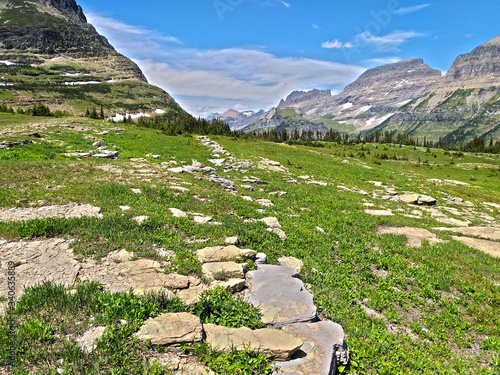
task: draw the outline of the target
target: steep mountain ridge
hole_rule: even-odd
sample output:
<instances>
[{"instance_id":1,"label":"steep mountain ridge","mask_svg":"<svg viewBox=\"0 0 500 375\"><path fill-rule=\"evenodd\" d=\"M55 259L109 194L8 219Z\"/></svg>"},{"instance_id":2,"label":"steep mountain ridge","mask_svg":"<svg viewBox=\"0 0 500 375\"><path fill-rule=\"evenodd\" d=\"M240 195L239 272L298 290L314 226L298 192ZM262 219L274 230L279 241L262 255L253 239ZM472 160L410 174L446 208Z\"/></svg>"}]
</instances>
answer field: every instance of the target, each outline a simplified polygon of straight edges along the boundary
<instances>
[{"instance_id":1,"label":"steep mountain ridge","mask_svg":"<svg viewBox=\"0 0 500 375\"><path fill-rule=\"evenodd\" d=\"M186 113L168 93L157 87L148 84L144 74L134 62L117 52L104 36L100 35L92 25L88 23L81 7L73 0L0 0L0 71L2 79L0 83L0 99L3 104L14 107L28 107L40 103L47 105L54 110L66 110L75 114L83 114L88 107L102 107L110 115L116 113L153 112L158 109L177 114Z\"/></svg>"},{"instance_id":2,"label":"steep mountain ridge","mask_svg":"<svg viewBox=\"0 0 500 375\"><path fill-rule=\"evenodd\" d=\"M440 71L432 68L420 58L412 58L370 69L366 71L339 94L331 96L330 90L294 91L276 107L286 116L277 115L275 109L261 115L258 120L243 127L239 125L244 131L263 130L268 128L285 129L293 128L299 118L301 123L308 123L308 130L334 129L342 132L353 133L367 133L387 130L407 133L414 137L437 141L440 137L444 142L455 145L469 141L478 136L500 138L500 35L474 49L469 53L458 56L447 73L443 77Z\"/></svg>"}]
</instances>

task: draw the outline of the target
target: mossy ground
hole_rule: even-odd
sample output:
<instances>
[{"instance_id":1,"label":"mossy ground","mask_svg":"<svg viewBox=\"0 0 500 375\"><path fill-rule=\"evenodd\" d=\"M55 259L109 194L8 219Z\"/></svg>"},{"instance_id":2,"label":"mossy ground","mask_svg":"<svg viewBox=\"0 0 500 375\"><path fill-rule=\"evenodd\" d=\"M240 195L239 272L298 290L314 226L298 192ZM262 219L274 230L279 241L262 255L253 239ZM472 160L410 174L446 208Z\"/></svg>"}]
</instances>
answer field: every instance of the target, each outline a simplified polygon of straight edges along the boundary
<instances>
[{"instance_id":1,"label":"mossy ground","mask_svg":"<svg viewBox=\"0 0 500 375\"><path fill-rule=\"evenodd\" d=\"M19 200L27 199L34 204L59 204L74 200L101 206L104 219L39 220L23 223L0 223L0 236L12 240L20 237L75 236L74 251L86 256L101 257L118 248L125 248L145 257L157 257L154 245L176 251L183 260L200 247L223 244L225 236L239 235L241 246L267 253L271 263L280 255L296 256L306 264L300 277L311 286L320 313L343 326L351 355L350 366L341 370L349 374L497 374L500 370L500 260L468 247L433 229L442 225L424 210L421 219L404 216L416 208L399 202L391 202L371 196L378 188L368 181L379 181L401 192L410 191L434 196L440 206L445 204L460 211L457 219L469 214L474 224L485 225L481 212L500 220L499 211L483 203L488 202L500 204L500 158L496 155L475 155L392 145L346 145L328 144L321 149L211 136L238 159L250 159L255 165L246 174L234 170L218 173L237 182L236 194L225 191L216 184L189 174L171 174L162 163L197 160L209 165L210 151L189 135L172 137L153 130L118 123L125 131L121 136L113 131L101 136L95 134L116 125L85 119L35 119L16 115L12 124L2 115L0 119L0 141L25 139L28 132L35 130L44 138L0 152L0 207L27 206ZM432 246L425 242L421 248L408 248L405 236L377 235L377 225L421 227L433 231L448 242ZM104 144L120 152L119 160L65 157L61 153L91 149L92 137L102 138ZM195 224L187 218L173 218L168 207L211 215L221 226ZM288 238L284 241L268 231L263 223L244 223L242 217L259 219L268 216L276 216ZM55 336L57 329L53 327L33 342L41 352L62 341ZM278 161L290 171L290 175L257 168L261 157ZM364 203L373 203L376 208L392 209L396 216L376 217L366 214ZM252 177L269 182L250 191L240 186L242 179ZM274 205L261 212L260 204L242 199L240 195L271 199ZM462 198L474 204L473 214L465 207L443 201L448 196ZM327 186L304 183L300 175L309 175L311 180L326 182ZM461 181L470 185L440 184L428 179ZM130 219L137 214L151 217L140 225ZM365 190L368 195L338 189L340 185L356 190ZM369 317L360 303L378 313ZM118 205L128 205L132 209L123 213ZM147 158L146 154L159 154L161 159ZM146 158L145 162L133 162L130 158ZM142 194L132 193L131 188L141 188ZM175 186L189 188L184 192L176 191ZM109 346L109 357L118 353ZM286 182L291 176L300 183ZM268 193L284 191L284 195Z\"/></svg>"}]
</instances>

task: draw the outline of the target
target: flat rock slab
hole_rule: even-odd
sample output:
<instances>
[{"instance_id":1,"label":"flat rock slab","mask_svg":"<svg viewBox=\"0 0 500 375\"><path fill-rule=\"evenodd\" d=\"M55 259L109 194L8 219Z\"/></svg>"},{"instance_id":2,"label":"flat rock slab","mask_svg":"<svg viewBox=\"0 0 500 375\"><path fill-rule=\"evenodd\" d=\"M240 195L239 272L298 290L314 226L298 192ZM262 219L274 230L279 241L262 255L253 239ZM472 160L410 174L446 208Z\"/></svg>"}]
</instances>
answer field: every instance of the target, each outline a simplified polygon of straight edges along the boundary
<instances>
[{"instance_id":1,"label":"flat rock slab","mask_svg":"<svg viewBox=\"0 0 500 375\"><path fill-rule=\"evenodd\" d=\"M241 279L245 277L246 270L247 264L245 263L238 263L230 261L231 262L220 262L206 263L202 265L202 270L203 274L210 278L213 278L215 274L220 272L224 272L226 277L229 278Z\"/></svg>"},{"instance_id":2,"label":"flat rock slab","mask_svg":"<svg viewBox=\"0 0 500 375\"><path fill-rule=\"evenodd\" d=\"M244 257L250 258L255 257L257 253L252 250L244 250L240 249L233 245L223 247L219 246L213 247L207 247L196 251L196 256L200 262L205 263L225 261L240 259Z\"/></svg>"},{"instance_id":3,"label":"flat rock slab","mask_svg":"<svg viewBox=\"0 0 500 375\"><path fill-rule=\"evenodd\" d=\"M373 216L394 216L394 215L391 210L379 210L365 209L364 212Z\"/></svg>"},{"instance_id":4,"label":"flat rock slab","mask_svg":"<svg viewBox=\"0 0 500 375\"><path fill-rule=\"evenodd\" d=\"M376 234L384 234L403 235L407 236L407 246L412 247L416 247L418 248L422 246L422 240L427 240L432 245L439 243L444 241L440 239L433 233L425 229L420 228L406 227L379 227Z\"/></svg>"},{"instance_id":5,"label":"flat rock slab","mask_svg":"<svg viewBox=\"0 0 500 375\"><path fill-rule=\"evenodd\" d=\"M288 360L303 344L302 339L293 336L280 330L266 328L254 330L245 327L239 328L231 328L219 326L211 324L206 324L203 326L206 336L207 343L217 350L228 352L233 349L240 350L247 348L251 350L258 351L268 356L273 356L276 360L281 361Z\"/></svg>"},{"instance_id":6,"label":"flat rock slab","mask_svg":"<svg viewBox=\"0 0 500 375\"><path fill-rule=\"evenodd\" d=\"M344 331L340 325L329 321L324 321L316 323L302 323L285 326L282 331L298 338L302 339L304 343L298 352L294 355L290 361L284 362L276 362L277 370L276 374L301 375L319 374L330 375L335 375L338 365L347 365L349 358L349 353L344 338Z\"/></svg>"},{"instance_id":7,"label":"flat rock slab","mask_svg":"<svg viewBox=\"0 0 500 375\"><path fill-rule=\"evenodd\" d=\"M59 205L36 207L18 208L4 209L0 210L0 222L11 221L25 221L37 219L54 218L66 218L95 217L102 218L101 209L97 207L87 204L70 203L65 205Z\"/></svg>"},{"instance_id":8,"label":"flat rock slab","mask_svg":"<svg viewBox=\"0 0 500 375\"><path fill-rule=\"evenodd\" d=\"M306 290L302 281L295 277L298 275L296 270L286 267L270 265L259 265L257 271L250 271L247 275L247 281L248 291L246 292L245 299L255 306L260 308L262 313L262 321L270 327L279 328L289 324L308 322L313 322L316 318L316 307L313 300L313 295Z\"/></svg>"},{"instance_id":9,"label":"flat rock slab","mask_svg":"<svg viewBox=\"0 0 500 375\"><path fill-rule=\"evenodd\" d=\"M459 241L473 248L491 255L495 257L500 257L500 242L493 241L489 240L484 240L473 238L466 237L452 236L453 240Z\"/></svg>"},{"instance_id":10,"label":"flat rock slab","mask_svg":"<svg viewBox=\"0 0 500 375\"><path fill-rule=\"evenodd\" d=\"M500 241L500 228L494 227L468 227L464 228L433 228L437 230L449 231L462 234L466 236L476 236L484 239L496 241Z\"/></svg>"},{"instance_id":11,"label":"flat rock slab","mask_svg":"<svg viewBox=\"0 0 500 375\"><path fill-rule=\"evenodd\" d=\"M81 267L79 263L75 260L72 251L69 247L70 241L62 239L49 239L37 241L27 241L13 242L0 244L0 296L7 297L7 272L8 262L12 261L16 266L16 294L19 298L25 288L37 285L46 281L55 283L59 285L69 286L73 285Z\"/></svg>"},{"instance_id":12,"label":"flat rock slab","mask_svg":"<svg viewBox=\"0 0 500 375\"><path fill-rule=\"evenodd\" d=\"M161 345L179 343L185 343L201 341L203 333L203 328L199 318L197 316L187 313L167 313L153 319L149 318L135 335L141 340L151 340L151 343L155 345Z\"/></svg>"}]
</instances>

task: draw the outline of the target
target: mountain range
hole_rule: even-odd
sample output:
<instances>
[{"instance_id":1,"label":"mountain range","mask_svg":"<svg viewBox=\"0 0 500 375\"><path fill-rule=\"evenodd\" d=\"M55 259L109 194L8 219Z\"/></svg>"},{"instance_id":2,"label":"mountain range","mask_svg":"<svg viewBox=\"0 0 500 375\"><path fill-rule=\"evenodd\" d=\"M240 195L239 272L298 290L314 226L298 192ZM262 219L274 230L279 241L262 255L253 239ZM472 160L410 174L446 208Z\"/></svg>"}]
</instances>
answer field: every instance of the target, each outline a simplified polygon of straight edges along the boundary
<instances>
[{"instance_id":1,"label":"mountain range","mask_svg":"<svg viewBox=\"0 0 500 375\"><path fill-rule=\"evenodd\" d=\"M445 144L455 145L472 140L475 137L500 138L500 36L475 48L472 52L458 56L446 74L432 68L419 58L412 58L366 70L359 78L349 85L339 95L334 95L328 90L294 91L269 111L248 116L243 116L235 111L228 111L231 116L221 118L227 121L233 129L249 132L270 129L293 131L297 129L301 131L311 130L324 132L332 128L341 132L367 134L379 131L388 131L404 132L413 137L434 140L442 139Z\"/></svg>"}]
</instances>

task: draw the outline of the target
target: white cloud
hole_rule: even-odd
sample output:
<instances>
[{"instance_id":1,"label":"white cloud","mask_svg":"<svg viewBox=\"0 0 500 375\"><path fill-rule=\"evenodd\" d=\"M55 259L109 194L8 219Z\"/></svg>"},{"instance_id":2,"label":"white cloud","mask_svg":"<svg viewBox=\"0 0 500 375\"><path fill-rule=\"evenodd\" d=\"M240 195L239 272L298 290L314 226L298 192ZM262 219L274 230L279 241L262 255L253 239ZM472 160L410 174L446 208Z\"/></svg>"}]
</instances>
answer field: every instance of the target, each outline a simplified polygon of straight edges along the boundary
<instances>
[{"instance_id":1,"label":"white cloud","mask_svg":"<svg viewBox=\"0 0 500 375\"><path fill-rule=\"evenodd\" d=\"M374 47L376 51L381 52L399 51L399 47L411 39L425 35L414 31L402 31L398 30L391 33L381 36L375 36L367 31L360 34L356 36L356 40L358 44L362 44Z\"/></svg>"},{"instance_id":2,"label":"white cloud","mask_svg":"<svg viewBox=\"0 0 500 375\"><path fill-rule=\"evenodd\" d=\"M281 0L282 5L286 7L286 8L290 8L290 3L284 2L286 1Z\"/></svg>"},{"instance_id":3,"label":"white cloud","mask_svg":"<svg viewBox=\"0 0 500 375\"><path fill-rule=\"evenodd\" d=\"M334 39L336 40L328 41L327 41L321 44L321 47L327 49L335 49L348 48L352 48L355 46L350 42L343 43L338 39Z\"/></svg>"},{"instance_id":4,"label":"white cloud","mask_svg":"<svg viewBox=\"0 0 500 375\"><path fill-rule=\"evenodd\" d=\"M312 28L314 29L318 29L321 27L316 24L312 24Z\"/></svg>"},{"instance_id":5,"label":"white cloud","mask_svg":"<svg viewBox=\"0 0 500 375\"><path fill-rule=\"evenodd\" d=\"M142 69L150 82L165 89L175 97L182 96L188 108L195 107L195 97L202 98L206 101L211 98L210 102L212 106L230 101L235 101L239 103L246 103L249 108L258 109L276 105L280 98L299 88L324 88L341 89L362 73L364 69L357 66L304 58L284 57L278 57L262 51L236 48L220 50L191 50L176 54L181 60L172 59L169 63L155 61L148 59L136 61Z\"/></svg>"},{"instance_id":6,"label":"white cloud","mask_svg":"<svg viewBox=\"0 0 500 375\"><path fill-rule=\"evenodd\" d=\"M424 4L408 7L406 7L400 8L394 11L395 14L402 15L413 13L425 8L431 5L432 4L426 3L428 4Z\"/></svg>"},{"instance_id":7,"label":"white cloud","mask_svg":"<svg viewBox=\"0 0 500 375\"><path fill-rule=\"evenodd\" d=\"M124 24L115 20L91 15L91 20L99 31L106 36L121 53L134 58L150 82L166 90L187 110L197 115L210 109L210 112L223 111L238 104L256 110L277 105L280 98L287 96L290 92L299 88L329 88L333 90L340 90L365 70L359 66L298 57L278 57L266 51L262 47L230 48L215 50L206 50L186 47L180 43L171 43L169 39L154 31Z\"/></svg>"},{"instance_id":8,"label":"white cloud","mask_svg":"<svg viewBox=\"0 0 500 375\"><path fill-rule=\"evenodd\" d=\"M134 46L138 48L139 50L145 46L152 47L159 47L164 42L176 44L183 44L177 37L165 35L158 32L145 28L133 25L129 25L115 19L98 15L93 13L90 13L86 15L89 23L90 23L96 28L99 33L107 37L118 51L124 49L129 50ZM132 48L134 51L136 48Z\"/></svg>"}]
</instances>

